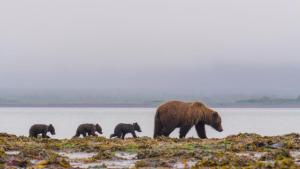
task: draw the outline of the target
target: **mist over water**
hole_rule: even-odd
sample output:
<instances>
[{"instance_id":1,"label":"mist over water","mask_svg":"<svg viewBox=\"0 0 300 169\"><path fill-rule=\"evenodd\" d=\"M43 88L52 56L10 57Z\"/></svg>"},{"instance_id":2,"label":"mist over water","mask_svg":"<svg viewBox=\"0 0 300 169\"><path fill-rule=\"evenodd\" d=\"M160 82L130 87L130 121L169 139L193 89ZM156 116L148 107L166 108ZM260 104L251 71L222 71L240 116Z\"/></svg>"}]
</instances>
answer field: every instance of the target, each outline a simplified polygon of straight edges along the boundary
<instances>
[{"instance_id":1,"label":"mist over water","mask_svg":"<svg viewBox=\"0 0 300 169\"><path fill-rule=\"evenodd\" d=\"M229 95L233 94L294 96L300 93L299 82L300 52L299 46L300 34L299 12L300 1L285 2L281 1L268 0L264 1L254 0L247 2L232 0L222 2L206 1L160 1L156 0L145 2L134 0L129 2L93 1L85 2L74 0L44 2L40 1L30 0L25 2L4 1L0 3L0 91L33 95L39 93L50 94L54 91L63 93L67 91L72 91L125 94L130 93L146 93L144 95L168 93L181 96L194 94L210 96L215 95Z\"/></svg>"}]
</instances>

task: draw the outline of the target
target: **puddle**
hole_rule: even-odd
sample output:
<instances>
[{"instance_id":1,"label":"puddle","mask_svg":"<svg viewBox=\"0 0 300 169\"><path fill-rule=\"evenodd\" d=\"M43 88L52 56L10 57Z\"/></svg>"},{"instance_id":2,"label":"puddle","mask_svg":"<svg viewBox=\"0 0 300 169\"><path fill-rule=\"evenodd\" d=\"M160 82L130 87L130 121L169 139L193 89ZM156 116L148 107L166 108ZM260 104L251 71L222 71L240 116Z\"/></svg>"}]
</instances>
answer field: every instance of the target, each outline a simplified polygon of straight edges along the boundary
<instances>
[{"instance_id":1,"label":"puddle","mask_svg":"<svg viewBox=\"0 0 300 169\"><path fill-rule=\"evenodd\" d=\"M29 163L35 164L40 161L35 159L34 159L29 161L31 162Z\"/></svg>"},{"instance_id":2,"label":"puddle","mask_svg":"<svg viewBox=\"0 0 300 169\"><path fill-rule=\"evenodd\" d=\"M103 160L98 162L86 163L79 161L80 160L81 160L93 157L94 156L98 154L95 152L88 153L84 152L56 152L60 155L69 158L71 166L75 168L131 168L135 166L135 163L137 158L137 154L133 153L120 152L116 152L115 155L117 157L122 159L120 160Z\"/></svg>"},{"instance_id":3,"label":"puddle","mask_svg":"<svg viewBox=\"0 0 300 169\"><path fill-rule=\"evenodd\" d=\"M251 158L255 160L259 159L264 155L267 153L263 152L245 152L243 153L236 153L236 155L241 156L246 156Z\"/></svg>"},{"instance_id":4,"label":"puddle","mask_svg":"<svg viewBox=\"0 0 300 169\"><path fill-rule=\"evenodd\" d=\"M59 155L69 158L70 160L83 159L90 158L96 155L98 153L92 152L93 153L79 152L74 152L70 153L64 152L58 152Z\"/></svg>"},{"instance_id":5,"label":"puddle","mask_svg":"<svg viewBox=\"0 0 300 169\"><path fill-rule=\"evenodd\" d=\"M77 168L75 167L82 168L112 168L110 169L117 168L133 168L135 165L136 160L103 160L105 161L101 161L92 163L88 163L72 162L70 163L72 167Z\"/></svg>"},{"instance_id":6,"label":"puddle","mask_svg":"<svg viewBox=\"0 0 300 169\"><path fill-rule=\"evenodd\" d=\"M185 165L183 162L176 162L173 166L173 168L182 169L186 168L190 168L196 164L196 161L187 161Z\"/></svg>"},{"instance_id":7,"label":"puddle","mask_svg":"<svg viewBox=\"0 0 300 169\"><path fill-rule=\"evenodd\" d=\"M105 166L104 166L100 163L86 163L74 162L70 162L70 165L75 168L93 168L100 167L103 168L101 167L105 168Z\"/></svg>"},{"instance_id":8,"label":"puddle","mask_svg":"<svg viewBox=\"0 0 300 169\"><path fill-rule=\"evenodd\" d=\"M290 154L294 159L296 164L299 165L300 165L300 151L291 151Z\"/></svg>"},{"instance_id":9,"label":"puddle","mask_svg":"<svg viewBox=\"0 0 300 169\"><path fill-rule=\"evenodd\" d=\"M137 154L135 153L131 153L121 152L117 152L116 151L115 156L123 159L130 160L137 159Z\"/></svg>"},{"instance_id":10,"label":"puddle","mask_svg":"<svg viewBox=\"0 0 300 169\"><path fill-rule=\"evenodd\" d=\"M290 154L293 158L300 159L300 151L291 151Z\"/></svg>"},{"instance_id":11,"label":"puddle","mask_svg":"<svg viewBox=\"0 0 300 169\"><path fill-rule=\"evenodd\" d=\"M5 154L10 155L17 155L21 152L19 151L6 151Z\"/></svg>"}]
</instances>

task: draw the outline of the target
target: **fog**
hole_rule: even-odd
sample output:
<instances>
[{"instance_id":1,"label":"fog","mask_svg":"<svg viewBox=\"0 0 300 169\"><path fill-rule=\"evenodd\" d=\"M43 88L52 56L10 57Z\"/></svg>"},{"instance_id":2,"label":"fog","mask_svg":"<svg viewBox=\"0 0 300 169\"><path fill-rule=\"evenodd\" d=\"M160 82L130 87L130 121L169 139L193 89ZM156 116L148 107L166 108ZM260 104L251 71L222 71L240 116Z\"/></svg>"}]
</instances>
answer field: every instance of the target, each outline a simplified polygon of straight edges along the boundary
<instances>
[{"instance_id":1,"label":"fog","mask_svg":"<svg viewBox=\"0 0 300 169\"><path fill-rule=\"evenodd\" d=\"M86 91L136 93L142 92L147 94L160 93L218 95L242 94L257 95L271 94L282 95L300 95L300 50L299 46L300 36L300 1L255 0L247 1L234 0L218 1L196 1L160 0L142 1L138 0L122 1L96 1L60 0L42 1L36 0L18 1L0 1L0 91L59 91L69 90Z\"/></svg>"}]
</instances>

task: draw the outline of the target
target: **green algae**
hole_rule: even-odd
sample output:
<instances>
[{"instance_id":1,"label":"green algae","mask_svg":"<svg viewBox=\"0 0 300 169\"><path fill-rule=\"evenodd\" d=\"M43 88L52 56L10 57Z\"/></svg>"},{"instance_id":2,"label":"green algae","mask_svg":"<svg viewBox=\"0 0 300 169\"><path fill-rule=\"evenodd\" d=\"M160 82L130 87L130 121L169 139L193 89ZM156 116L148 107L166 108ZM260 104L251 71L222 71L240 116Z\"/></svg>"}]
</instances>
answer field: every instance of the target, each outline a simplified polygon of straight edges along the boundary
<instances>
[{"instance_id":1,"label":"green algae","mask_svg":"<svg viewBox=\"0 0 300 169\"><path fill-rule=\"evenodd\" d=\"M116 152L121 152L135 154L138 161L133 161L136 167L163 167L172 168L176 163L181 162L187 167L187 161L196 161L194 168L288 168L299 168L299 164L294 161L299 161L298 157L293 157L290 152L300 152L300 139L299 134L293 133L281 136L261 136L257 134L245 133L234 135L221 139L205 139L191 138L183 139L162 137L155 139L147 137L123 139L107 139L103 137L92 137L68 139L51 139L20 137L8 134L0 133L0 165L9 168L16 168L23 165L29 168L71 168L71 162L96 163L105 160L120 160L120 157L116 156ZM57 152L87 152L97 153L92 158L71 160L67 157L60 156ZM7 151L19 151L20 153L12 156L4 153ZM254 157L255 152L263 154L258 157Z\"/></svg>"},{"instance_id":2,"label":"green algae","mask_svg":"<svg viewBox=\"0 0 300 169\"><path fill-rule=\"evenodd\" d=\"M142 160L140 160L135 163L135 167L138 168L148 167L150 165L146 162L148 161Z\"/></svg>"}]
</instances>

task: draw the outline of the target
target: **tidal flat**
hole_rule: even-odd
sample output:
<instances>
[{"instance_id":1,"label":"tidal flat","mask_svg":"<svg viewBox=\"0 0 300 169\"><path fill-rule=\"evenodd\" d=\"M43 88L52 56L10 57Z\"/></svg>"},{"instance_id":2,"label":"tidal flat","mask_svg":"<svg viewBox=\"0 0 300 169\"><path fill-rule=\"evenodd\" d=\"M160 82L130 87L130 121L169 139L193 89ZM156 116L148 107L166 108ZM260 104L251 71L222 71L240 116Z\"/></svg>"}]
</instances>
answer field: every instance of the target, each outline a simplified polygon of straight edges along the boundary
<instances>
[{"instance_id":1,"label":"tidal flat","mask_svg":"<svg viewBox=\"0 0 300 169\"><path fill-rule=\"evenodd\" d=\"M30 168L34 169L47 168L59 169L62 168L161 168L263 168L300 168L300 135L295 133L279 136L262 136L257 134L245 133L229 136L225 138L215 139L204 139L192 138L182 139L161 137L157 139L153 139L149 137L141 137L136 139L130 138L124 140L118 139L109 139L102 137L92 137L69 139L54 139L32 138L21 136L20 137L4 133L0 133L0 168Z\"/></svg>"}]
</instances>

